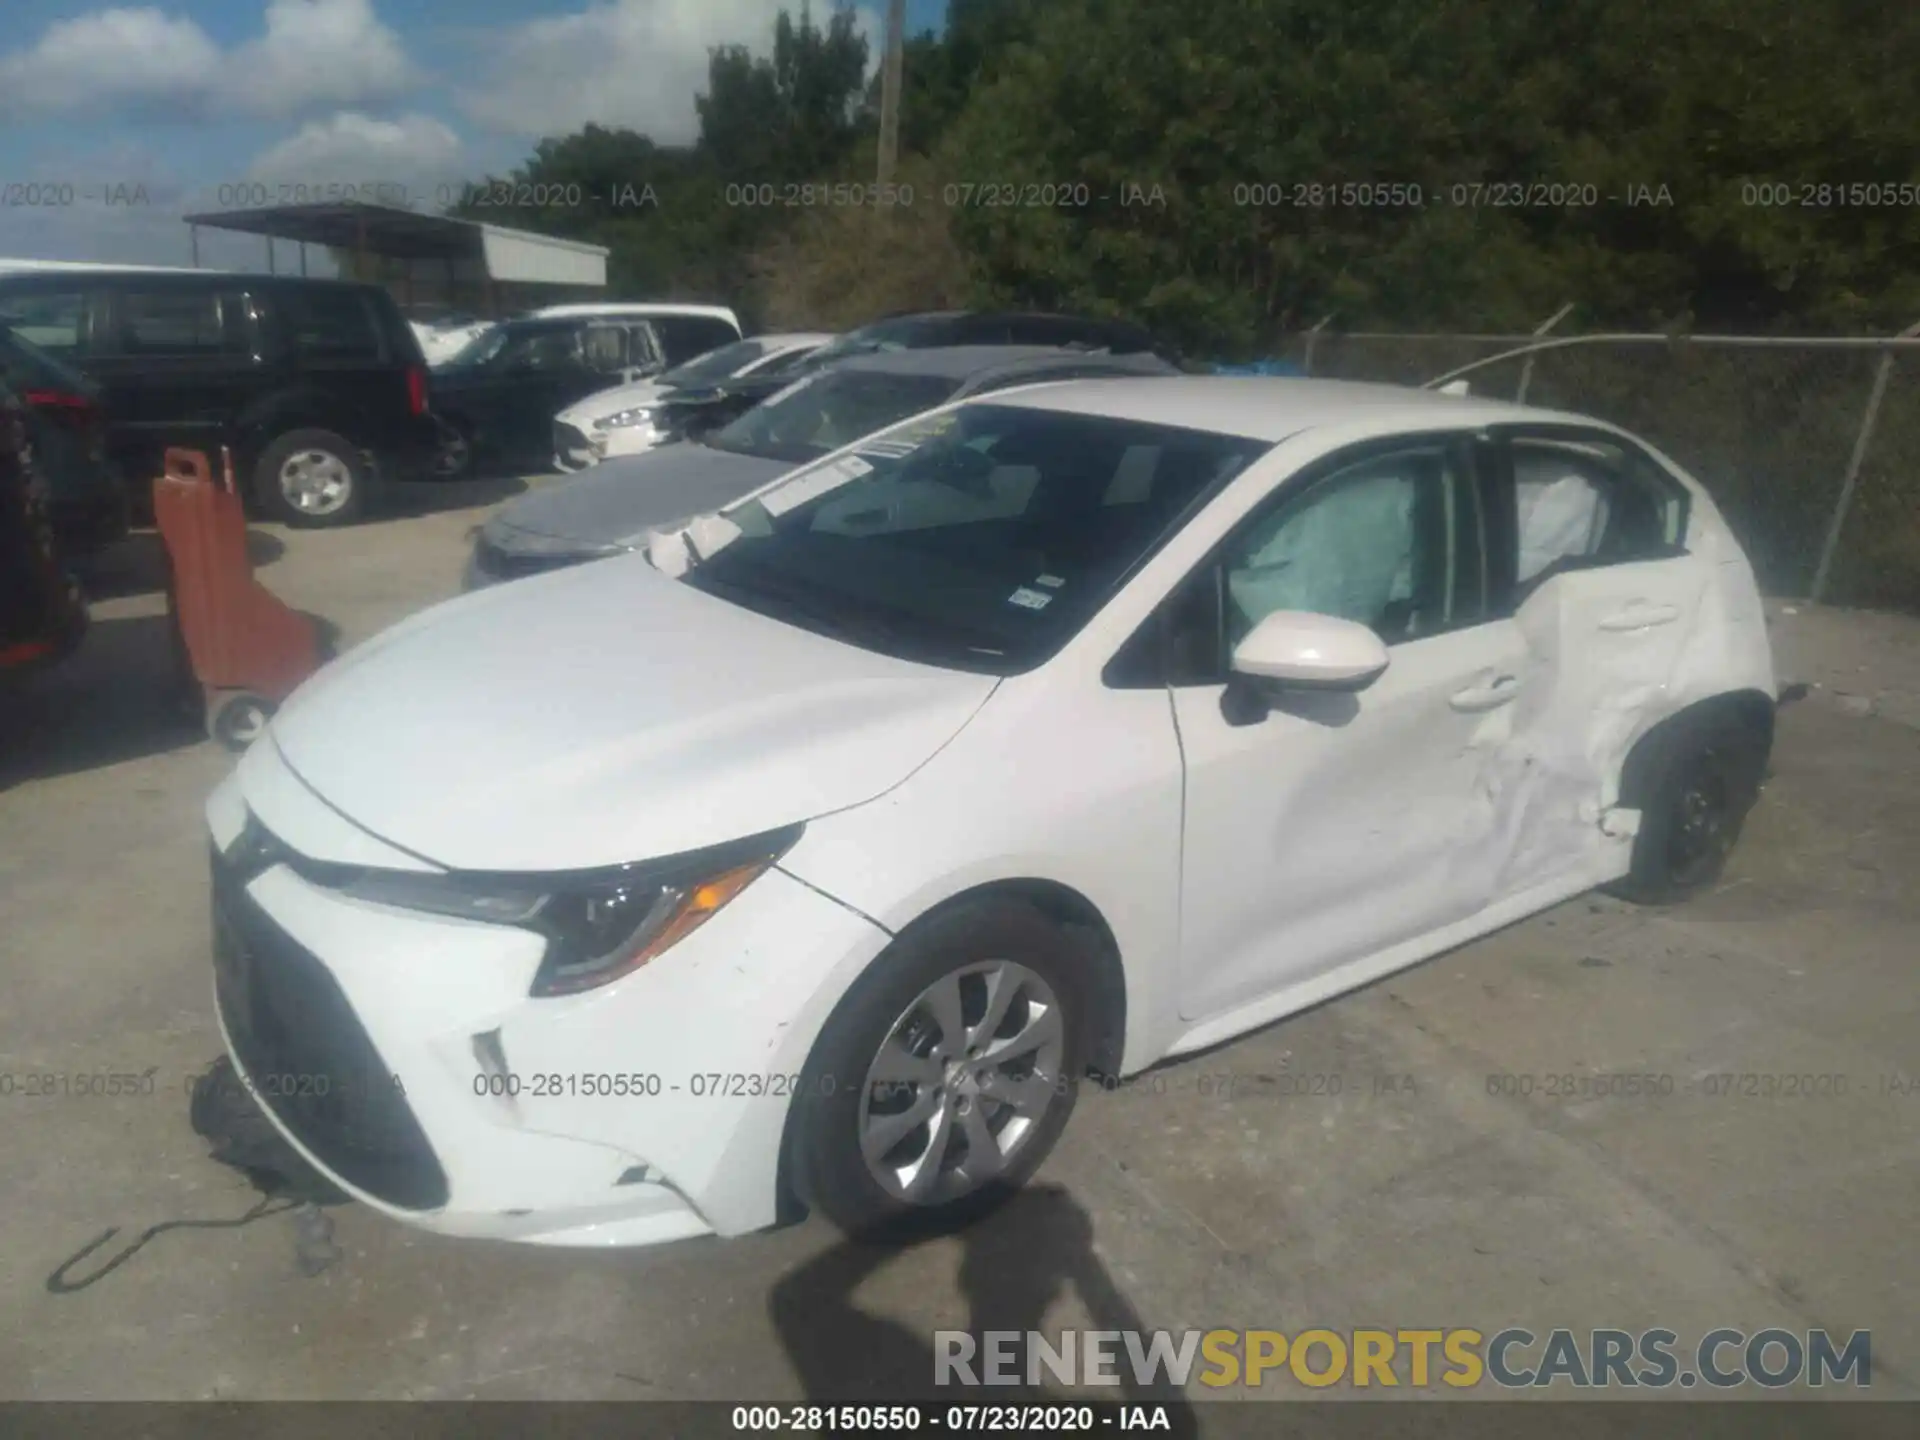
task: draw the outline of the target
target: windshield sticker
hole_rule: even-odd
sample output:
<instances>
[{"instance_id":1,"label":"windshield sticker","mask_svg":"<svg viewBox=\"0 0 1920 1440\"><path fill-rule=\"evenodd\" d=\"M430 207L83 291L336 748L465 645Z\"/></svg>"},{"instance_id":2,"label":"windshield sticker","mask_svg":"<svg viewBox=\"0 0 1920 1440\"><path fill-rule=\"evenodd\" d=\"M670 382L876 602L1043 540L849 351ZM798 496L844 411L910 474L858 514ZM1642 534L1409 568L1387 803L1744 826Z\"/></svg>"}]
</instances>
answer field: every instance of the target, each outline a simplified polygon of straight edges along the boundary
<instances>
[{"instance_id":1,"label":"windshield sticker","mask_svg":"<svg viewBox=\"0 0 1920 1440\"><path fill-rule=\"evenodd\" d=\"M877 459L888 460L896 460L904 458L918 448L919 441L893 439L891 440L864 442L858 448L858 453Z\"/></svg>"},{"instance_id":2,"label":"windshield sticker","mask_svg":"<svg viewBox=\"0 0 1920 1440\"><path fill-rule=\"evenodd\" d=\"M858 444L857 452L889 460L903 458L930 441L936 439L954 429L958 422L957 417L951 412L916 422L911 422L901 428Z\"/></svg>"},{"instance_id":3,"label":"windshield sticker","mask_svg":"<svg viewBox=\"0 0 1920 1440\"><path fill-rule=\"evenodd\" d=\"M1035 578L1035 584L1053 589L1061 588L1067 582L1061 577L1048 574L1043 574Z\"/></svg>"},{"instance_id":4,"label":"windshield sticker","mask_svg":"<svg viewBox=\"0 0 1920 1440\"><path fill-rule=\"evenodd\" d=\"M778 517L849 482L871 473L874 467L856 455L849 455L795 477L791 482L781 485L759 497L762 508L770 515Z\"/></svg>"},{"instance_id":5,"label":"windshield sticker","mask_svg":"<svg viewBox=\"0 0 1920 1440\"><path fill-rule=\"evenodd\" d=\"M1014 605L1033 610L1044 609L1054 597L1048 594L1024 586L1016 589L1009 598L1008 603Z\"/></svg>"}]
</instances>

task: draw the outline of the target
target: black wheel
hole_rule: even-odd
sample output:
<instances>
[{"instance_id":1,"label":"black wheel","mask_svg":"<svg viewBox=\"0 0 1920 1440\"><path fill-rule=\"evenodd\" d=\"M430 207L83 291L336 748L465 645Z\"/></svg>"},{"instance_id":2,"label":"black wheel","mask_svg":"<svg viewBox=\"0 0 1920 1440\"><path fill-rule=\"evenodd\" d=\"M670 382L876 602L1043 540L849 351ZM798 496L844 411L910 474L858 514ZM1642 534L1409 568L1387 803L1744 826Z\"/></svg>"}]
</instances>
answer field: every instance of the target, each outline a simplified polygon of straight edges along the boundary
<instances>
[{"instance_id":1,"label":"black wheel","mask_svg":"<svg viewBox=\"0 0 1920 1440\"><path fill-rule=\"evenodd\" d=\"M970 1220L1014 1192L1042 1163L1068 1122L1085 1062L1085 971L1073 942L1045 917L1023 904L998 902L957 907L902 937L850 991L823 1028L803 1078L791 1132L790 1172L802 1197L850 1235L868 1234L900 1224L952 1225Z\"/></svg>"},{"instance_id":2,"label":"black wheel","mask_svg":"<svg viewBox=\"0 0 1920 1440\"><path fill-rule=\"evenodd\" d=\"M431 473L436 481L455 481L472 478L476 464L474 436L470 425L459 419L442 418L440 447L432 464Z\"/></svg>"},{"instance_id":3,"label":"black wheel","mask_svg":"<svg viewBox=\"0 0 1920 1440\"><path fill-rule=\"evenodd\" d=\"M1766 757L1764 739L1736 717L1710 713L1694 718L1684 717L1649 737L1630 762L1622 786L1622 803L1640 809L1641 818L1628 875L1608 889L1622 898L1646 904L1670 904L1698 893L1716 883L1757 795Z\"/></svg>"},{"instance_id":4,"label":"black wheel","mask_svg":"<svg viewBox=\"0 0 1920 1440\"><path fill-rule=\"evenodd\" d=\"M254 492L268 517L296 527L338 526L352 523L364 514L369 505L372 478L361 452L347 438L326 430L306 429L290 432L273 441L258 457L253 470Z\"/></svg>"},{"instance_id":5,"label":"black wheel","mask_svg":"<svg viewBox=\"0 0 1920 1440\"><path fill-rule=\"evenodd\" d=\"M272 702L250 692L226 692L215 697L209 704L207 723L209 736L229 750L238 753L248 748L264 731L276 708Z\"/></svg>"}]
</instances>

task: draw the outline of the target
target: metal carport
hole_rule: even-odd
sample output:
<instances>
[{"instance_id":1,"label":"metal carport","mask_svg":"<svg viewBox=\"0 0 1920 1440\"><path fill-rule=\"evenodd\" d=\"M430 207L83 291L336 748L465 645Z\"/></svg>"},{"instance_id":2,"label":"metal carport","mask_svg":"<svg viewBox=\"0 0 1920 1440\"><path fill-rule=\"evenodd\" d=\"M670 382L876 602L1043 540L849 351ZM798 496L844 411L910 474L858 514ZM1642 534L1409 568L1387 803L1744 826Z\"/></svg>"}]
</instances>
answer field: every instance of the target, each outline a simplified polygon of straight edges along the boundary
<instances>
[{"instance_id":1,"label":"metal carport","mask_svg":"<svg viewBox=\"0 0 1920 1440\"><path fill-rule=\"evenodd\" d=\"M308 245L324 246L334 257L342 275L387 284L404 306L426 298L464 306L491 317L535 305L589 297L606 287L607 247L475 221L362 201L331 201L187 215L194 263L198 265L200 227L265 236L269 271L278 271L275 240L293 241L298 247L298 274L308 273Z\"/></svg>"}]
</instances>

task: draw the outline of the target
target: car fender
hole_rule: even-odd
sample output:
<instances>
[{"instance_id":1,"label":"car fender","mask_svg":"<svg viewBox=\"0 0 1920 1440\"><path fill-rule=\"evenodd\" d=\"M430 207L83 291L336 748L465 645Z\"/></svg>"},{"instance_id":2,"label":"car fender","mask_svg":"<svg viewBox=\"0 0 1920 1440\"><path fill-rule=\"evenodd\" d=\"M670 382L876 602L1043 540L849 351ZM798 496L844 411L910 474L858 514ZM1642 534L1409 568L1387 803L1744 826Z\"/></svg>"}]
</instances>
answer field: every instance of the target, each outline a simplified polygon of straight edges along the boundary
<instances>
[{"instance_id":1,"label":"car fender","mask_svg":"<svg viewBox=\"0 0 1920 1440\"><path fill-rule=\"evenodd\" d=\"M243 409L233 425L239 448L236 464L242 455L249 462L280 436L297 429L326 429L362 445L369 428L364 407L312 385L302 385L272 392Z\"/></svg>"},{"instance_id":2,"label":"car fender","mask_svg":"<svg viewBox=\"0 0 1920 1440\"><path fill-rule=\"evenodd\" d=\"M1154 1062L1177 1034L1178 953L1182 782L1182 761L1165 690L1107 692L1080 705L1072 693L1091 677L1042 671L1006 681L971 723L915 774L883 796L812 823L781 867L895 935L947 904L979 894L1005 893L1033 903L1111 950L1123 992L1112 1008L1125 1040L1102 1047L1101 1070L1125 1075ZM834 1004L864 967L850 967L824 978ZM1072 788L1057 783L1065 773L1078 777Z\"/></svg>"}]
</instances>

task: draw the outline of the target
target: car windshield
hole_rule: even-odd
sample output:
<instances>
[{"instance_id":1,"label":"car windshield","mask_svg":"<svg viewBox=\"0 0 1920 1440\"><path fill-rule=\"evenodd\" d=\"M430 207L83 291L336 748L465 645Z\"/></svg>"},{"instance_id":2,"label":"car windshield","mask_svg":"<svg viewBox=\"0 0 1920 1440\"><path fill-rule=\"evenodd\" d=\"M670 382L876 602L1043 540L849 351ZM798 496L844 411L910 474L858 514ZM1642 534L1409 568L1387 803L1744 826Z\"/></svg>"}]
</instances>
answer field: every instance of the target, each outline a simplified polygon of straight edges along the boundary
<instances>
[{"instance_id":1,"label":"car windshield","mask_svg":"<svg viewBox=\"0 0 1920 1440\"><path fill-rule=\"evenodd\" d=\"M873 323L844 333L810 353L794 373L813 373L852 356L899 351L916 347L916 342L926 339L931 323L922 317L907 317Z\"/></svg>"},{"instance_id":2,"label":"car windshield","mask_svg":"<svg viewBox=\"0 0 1920 1440\"><path fill-rule=\"evenodd\" d=\"M658 378L661 385L677 388L689 388L710 385L730 377L767 352L765 342L749 339L721 346L667 371Z\"/></svg>"},{"instance_id":3,"label":"car windshield","mask_svg":"<svg viewBox=\"0 0 1920 1440\"><path fill-rule=\"evenodd\" d=\"M705 440L713 448L798 463L818 458L894 423L946 402L960 385L958 378L845 370L805 378L763 402Z\"/></svg>"},{"instance_id":4,"label":"car windshield","mask_svg":"<svg viewBox=\"0 0 1920 1440\"><path fill-rule=\"evenodd\" d=\"M1042 663L1086 623L1128 575L1209 496L1269 448L1266 442L1114 418L982 402L910 421L721 512L741 532L694 566L685 582L734 602L870 649L953 668L1010 675Z\"/></svg>"},{"instance_id":5,"label":"car windshield","mask_svg":"<svg viewBox=\"0 0 1920 1440\"><path fill-rule=\"evenodd\" d=\"M497 357L508 341L511 332L505 326L494 324L482 331L457 350L442 363L448 367L466 368L484 365Z\"/></svg>"}]
</instances>

